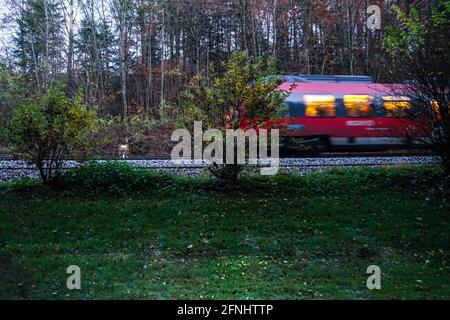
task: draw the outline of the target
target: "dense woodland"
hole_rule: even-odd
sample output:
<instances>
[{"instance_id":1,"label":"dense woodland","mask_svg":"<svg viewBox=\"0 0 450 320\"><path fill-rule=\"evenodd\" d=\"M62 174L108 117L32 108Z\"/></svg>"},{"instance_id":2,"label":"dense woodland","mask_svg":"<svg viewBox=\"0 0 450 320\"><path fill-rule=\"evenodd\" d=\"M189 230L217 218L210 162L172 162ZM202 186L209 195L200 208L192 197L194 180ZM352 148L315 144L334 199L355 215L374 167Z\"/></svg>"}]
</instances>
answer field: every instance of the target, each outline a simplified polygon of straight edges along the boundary
<instances>
[{"instance_id":1,"label":"dense woodland","mask_svg":"<svg viewBox=\"0 0 450 320\"><path fill-rule=\"evenodd\" d=\"M97 106L100 114L126 115L145 114L155 119L163 120L171 115L170 110L178 105L178 93L190 83L198 81L200 77L208 81L212 73L221 74L224 63L234 51L244 51L251 57L276 57L278 70L284 73L295 72L317 74L367 74L380 81L394 81L389 61L382 45L386 26L397 23L391 7L397 3L406 12L413 7L427 11L433 1L349 0L108 0L2 0L6 2L1 23L4 40L0 49L1 64L4 73L18 77L22 80L20 86L30 92L37 89L43 92L54 79L64 83L70 96L82 88L87 104ZM381 9L381 30L367 29L367 6L377 4Z\"/></svg>"}]
</instances>

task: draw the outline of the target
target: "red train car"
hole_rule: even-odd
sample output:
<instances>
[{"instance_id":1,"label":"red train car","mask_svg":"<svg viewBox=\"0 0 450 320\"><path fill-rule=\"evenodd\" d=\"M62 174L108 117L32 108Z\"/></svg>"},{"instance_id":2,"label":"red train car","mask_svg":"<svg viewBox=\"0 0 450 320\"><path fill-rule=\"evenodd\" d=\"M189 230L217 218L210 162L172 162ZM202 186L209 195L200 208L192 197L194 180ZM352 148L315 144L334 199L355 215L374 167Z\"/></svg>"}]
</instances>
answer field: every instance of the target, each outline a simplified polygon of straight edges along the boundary
<instances>
[{"instance_id":1,"label":"red train car","mask_svg":"<svg viewBox=\"0 0 450 320\"><path fill-rule=\"evenodd\" d=\"M412 108L412 104L408 98L400 95L402 85L395 85L375 84L367 77L335 76L328 78L316 78L294 77L288 76L278 88L288 93L288 97L285 101L286 109L281 118L282 128L281 135L289 145L313 145L314 149L319 151L345 149L369 149L393 147L420 146L426 138L422 127L417 121L405 116Z\"/></svg>"}]
</instances>

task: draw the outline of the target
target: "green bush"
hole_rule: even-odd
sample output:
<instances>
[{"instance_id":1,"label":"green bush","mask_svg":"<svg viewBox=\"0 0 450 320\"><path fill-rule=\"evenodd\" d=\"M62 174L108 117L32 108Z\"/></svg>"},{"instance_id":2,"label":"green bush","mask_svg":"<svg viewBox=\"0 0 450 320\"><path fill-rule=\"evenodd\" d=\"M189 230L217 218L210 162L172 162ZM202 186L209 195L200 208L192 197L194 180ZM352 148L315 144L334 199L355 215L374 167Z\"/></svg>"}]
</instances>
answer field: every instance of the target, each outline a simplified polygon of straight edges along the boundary
<instances>
[{"instance_id":1,"label":"green bush","mask_svg":"<svg viewBox=\"0 0 450 320\"><path fill-rule=\"evenodd\" d=\"M274 128L278 126L271 120L285 110L284 101L287 93L278 89L280 78L272 76L277 73L274 59L252 59L243 52L235 52L227 63L225 72L222 76L211 74L212 80L208 81L200 75L196 76L186 90L180 93L180 102L183 107L176 121L178 127L192 131L194 121L202 121L204 127L222 130L231 129L236 130L241 128L241 120L245 118L250 119L246 124L249 129L255 129L268 126ZM226 148L223 153L223 164L212 164L209 168L210 173L224 183L232 185L236 183L237 179L245 167L244 165L226 163ZM226 137L222 143L226 145Z\"/></svg>"},{"instance_id":2,"label":"green bush","mask_svg":"<svg viewBox=\"0 0 450 320\"><path fill-rule=\"evenodd\" d=\"M140 168L121 161L109 161L105 162L91 162L67 171L62 175L61 183L62 187L69 189L74 189L92 193L98 193L121 194L130 191L137 191L150 190L150 188L157 188L170 185L173 180L169 175L159 172L152 171L144 168Z\"/></svg>"},{"instance_id":3,"label":"green bush","mask_svg":"<svg viewBox=\"0 0 450 320\"><path fill-rule=\"evenodd\" d=\"M48 184L58 182L61 173L63 159L69 156L75 159L80 160L89 158L96 140L91 137L98 129L98 123L95 109L83 105L81 94L73 98L69 98L59 86L52 86L43 94L37 94L26 101L16 109L7 127L2 130L2 138L13 152L19 157L34 164L37 168L44 183Z\"/></svg>"},{"instance_id":4,"label":"green bush","mask_svg":"<svg viewBox=\"0 0 450 320\"><path fill-rule=\"evenodd\" d=\"M26 192L30 189L35 187L38 188L41 186L41 182L35 179L27 177L19 177L21 178L17 178L10 181L0 181L0 195L4 195L10 192L10 191L14 191L16 190Z\"/></svg>"},{"instance_id":5,"label":"green bush","mask_svg":"<svg viewBox=\"0 0 450 320\"><path fill-rule=\"evenodd\" d=\"M21 83L21 79L17 76L8 72L4 66L0 64L0 111L2 115L0 119L0 125L4 126L8 122L15 107L19 104L21 100L24 95L26 89L24 89L25 85Z\"/></svg>"}]
</instances>

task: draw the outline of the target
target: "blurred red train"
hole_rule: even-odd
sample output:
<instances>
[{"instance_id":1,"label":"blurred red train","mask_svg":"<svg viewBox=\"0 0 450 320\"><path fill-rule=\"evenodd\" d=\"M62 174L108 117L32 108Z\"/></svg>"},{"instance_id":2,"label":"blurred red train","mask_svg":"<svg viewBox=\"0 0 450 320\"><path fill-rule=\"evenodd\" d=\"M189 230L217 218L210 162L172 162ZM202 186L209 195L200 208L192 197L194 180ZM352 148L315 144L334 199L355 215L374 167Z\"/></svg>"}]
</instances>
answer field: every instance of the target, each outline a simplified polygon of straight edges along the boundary
<instances>
[{"instance_id":1,"label":"blurred red train","mask_svg":"<svg viewBox=\"0 0 450 320\"><path fill-rule=\"evenodd\" d=\"M406 97L400 95L402 85L395 85L375 84L370 77L362 76L328 76L291 75L283 77L284 82L278 87L289 94L285 101L286 111L281 117L282 128L281 135L284 141L291 145L312 145L314 150L320 151L346 149L376 149L392 147L402 147L421 146L426 138L422 125L405 115L412 107L412 102Z\"/></svg>"}]
</instances>

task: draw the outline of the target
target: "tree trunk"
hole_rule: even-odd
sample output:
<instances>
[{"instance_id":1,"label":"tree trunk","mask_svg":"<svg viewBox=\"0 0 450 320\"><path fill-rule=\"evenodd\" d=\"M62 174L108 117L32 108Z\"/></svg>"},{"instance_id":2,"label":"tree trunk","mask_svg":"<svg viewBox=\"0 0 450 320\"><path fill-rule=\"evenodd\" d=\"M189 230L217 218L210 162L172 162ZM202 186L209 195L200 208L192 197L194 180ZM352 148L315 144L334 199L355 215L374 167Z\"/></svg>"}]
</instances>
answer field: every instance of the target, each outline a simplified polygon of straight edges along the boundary
<instances>
[{"instance_id":1,"label":"tree trunk","mask_svg":"<svg viewBox=\"0 0 450 320\"><path fill-rule=\"evenodd\" d=\"M69 96L73 96L75 92L75 87L73 71L74 53L74 34L75 14L73 0L69 0L68 25L68 49L67 70L68 88L67 88Z\"/></svg>"},{"instance_id":2,"label":"tree trunk","mask_svg":"<svg viewBox=\"0 0 450 320\"><path fill-rule=\"evenodd\" d=\"M126 119L128 115L127 94L127 49L126 20L125 22L126 17L126 13L125 4L122 3L120 6L119 29L120 51L120 59L121 81L122 105L123 114L123 118Z\"/></svg>"}]
</instances>

